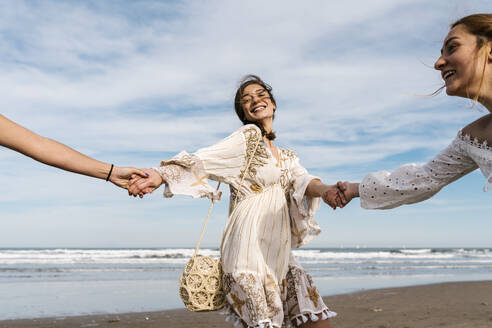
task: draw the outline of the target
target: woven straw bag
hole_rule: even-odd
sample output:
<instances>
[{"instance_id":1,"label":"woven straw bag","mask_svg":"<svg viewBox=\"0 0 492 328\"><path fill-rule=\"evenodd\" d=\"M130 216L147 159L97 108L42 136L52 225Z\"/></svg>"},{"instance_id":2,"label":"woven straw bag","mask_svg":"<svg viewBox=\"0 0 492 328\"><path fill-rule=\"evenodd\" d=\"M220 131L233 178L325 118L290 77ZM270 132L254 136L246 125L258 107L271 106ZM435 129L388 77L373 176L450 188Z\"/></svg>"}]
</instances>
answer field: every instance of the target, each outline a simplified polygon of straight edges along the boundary
<instances>
[{"instance_id":1,"label":"woven straw bag","mask_svg":"<svg viewBox=\"0 0 492 328\"><path fill-rule=\"evenodd\" d=\"M222 282L222 271L220 258L215 258L208 256L198 256L199 246L203 236L214 204L212 200L200 237L196 246L194 255L187 263L179 279L179 293L182 300L187 309L194 312L203 311L213 311L221 309L226 303ZM255 146L253 154L249 160L242 175L234 205L235 208L241 187L246 173L253 158L261 138L261 135ZM220 181L216 189L218 190L220 186Z\"/></svg>"}]
</instances>

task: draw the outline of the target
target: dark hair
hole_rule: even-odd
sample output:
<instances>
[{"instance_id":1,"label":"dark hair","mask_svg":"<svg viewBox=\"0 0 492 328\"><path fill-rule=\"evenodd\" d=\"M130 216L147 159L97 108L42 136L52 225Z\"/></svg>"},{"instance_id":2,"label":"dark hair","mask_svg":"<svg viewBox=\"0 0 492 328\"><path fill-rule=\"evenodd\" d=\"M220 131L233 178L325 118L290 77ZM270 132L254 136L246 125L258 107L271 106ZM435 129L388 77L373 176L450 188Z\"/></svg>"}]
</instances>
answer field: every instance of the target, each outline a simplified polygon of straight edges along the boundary
<instances>
[{"instance_id":1,"label":"dark hair","mask_svg":"<svg viewBox=\"0 0 492 328\"><path fill-rule=\"evenodd\" d=\"M259 85L265 89L268 93L271 101L276 107L276 102L274 97L272 93L272 87L266 83L259 77L255 75L249 74L244 77L241 81L239 86L236 92L234 103L235 112L241 121L244 125L249 124L254 124L259 127L261 131L263 136L266 136L269 140L273 140L277 137L273 131L267 132L265 130L261 123L248 121L245 114L241 103L241 99L243 95L245 88L250 85L255 84Z\"/></svg>"}]
</instances>

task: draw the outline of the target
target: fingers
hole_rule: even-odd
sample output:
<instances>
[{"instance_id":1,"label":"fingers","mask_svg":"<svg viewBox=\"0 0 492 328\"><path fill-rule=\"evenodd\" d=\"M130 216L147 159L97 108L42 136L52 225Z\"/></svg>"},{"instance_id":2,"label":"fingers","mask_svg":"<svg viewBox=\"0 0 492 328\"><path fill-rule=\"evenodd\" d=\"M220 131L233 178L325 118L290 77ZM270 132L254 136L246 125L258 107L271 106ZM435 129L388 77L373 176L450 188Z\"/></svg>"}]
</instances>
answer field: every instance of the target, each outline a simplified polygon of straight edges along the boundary
<instances>
[{"instance_id":1,"label":"fingers","mask_svg":"<svg viewBox=\"0 0 492 328\"><path fill-rule=\"evenodd\" d=\"M342 206L336 192L333 191L335 190L327 190L322 196L323 201L327 204L334 210L335 210L337 206Z\"/></svg>"},{"instance_id":2,"label":"fingers","mask_svg":"<svg viewBox=\"0 0 492 328\"><path fill-rule=\"evenodd\" d=\"M339 197L341 202L343 205L342 207L348 203L347 198L346 196L345 198L345 195L343 191L339 190L337 190L338 197Z\"/></svg>"},{"instance_id":3,"label":"fingers","mask_svg":"<svg viewBox=\"0 0 492 328\"><path fill-rule=\"evenodd\" d=\"M148 178L150 176L149 173L146 172L140 169L134 168L132 168L134 171L132 175L131 174L132 179L134 176L139 176L143 178Z\"/></svg>"},{"instance_id":4,"label":"fingers","mask_svg":"<svg viewBox=\"0 0 492 328\"><path fill-rule=\"evenodd\" d=\"M128 180L128 185L129 187L133 185L140 180L143 179L143 178L138 175L133 175L129 181Z\"/></svg>"},{"instance_id":5,"label":"fingers","mask_svg":"<svg viewBox=\"0 0 492 328\"><path fill-rule=\"evenodd\" d=\"M130 195L135 196L139 195L145 189L149 187L151 187L152 181L149 179L139 178L135 180L128 186L128 191Z\"/></svg>"}]
</instances>

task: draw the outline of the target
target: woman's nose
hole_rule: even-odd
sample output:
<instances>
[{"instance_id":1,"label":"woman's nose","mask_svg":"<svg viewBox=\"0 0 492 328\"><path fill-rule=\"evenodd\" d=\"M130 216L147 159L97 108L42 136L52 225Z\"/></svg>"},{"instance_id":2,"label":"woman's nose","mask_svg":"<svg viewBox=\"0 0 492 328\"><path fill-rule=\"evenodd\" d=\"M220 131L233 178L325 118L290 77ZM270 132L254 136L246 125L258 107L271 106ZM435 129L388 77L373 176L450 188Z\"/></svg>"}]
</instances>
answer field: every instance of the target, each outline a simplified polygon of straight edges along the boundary
<instances>
[{"instance_id":1,"label":"woman's nose","mask_svg":"<svg viewBox=\"0 0 492 328\"><path fill-rule=\"evenodd\" d=\"M254 95L252 98L253 105L254 104L255 104L261 100L262 98L258 96Z\"/></svg>"},{"instance_id":2,"label":"woman's nose","mask_svg":"<svg viewBox=\"0 0 492 328\"><path fill-rule=\"evenodd\" d=\"M442 69L444 66L445 65L445 61L441 55L437 60L434 65L434 68L437 70L442 70Z\"/></svg>"}]
</instances>

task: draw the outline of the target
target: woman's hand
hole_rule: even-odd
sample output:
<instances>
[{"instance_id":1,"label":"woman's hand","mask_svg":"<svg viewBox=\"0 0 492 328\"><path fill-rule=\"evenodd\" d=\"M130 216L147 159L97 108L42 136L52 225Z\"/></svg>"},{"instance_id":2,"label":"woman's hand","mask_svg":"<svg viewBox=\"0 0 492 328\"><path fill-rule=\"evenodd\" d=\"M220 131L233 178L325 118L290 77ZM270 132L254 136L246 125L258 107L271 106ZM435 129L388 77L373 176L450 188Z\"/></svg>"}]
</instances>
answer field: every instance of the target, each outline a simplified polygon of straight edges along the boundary
<instances>
[{"instance_id":1,"label":"woman's hand","mask_svg":"<svg viewBox=\"0 0 492 328\"><path fill-rule=\"evenodd\" d=\"M353 198L360 197L359 192L359 183L351 183L347 181L344 182L338 181L336 186L337 186L340 191L344 196L347 201L347 203L351 201Z\"/></svg>"},{"instance_id":2,"label":"woman's hand","mask_svg":"<svg viewBox=\"0 0 492 328\"><path fill-rule=\"evenodd\" d=\"M112 183L119 187L126 189L128 188L129 182L132 177L146 178L150 175L139 169L132 167L120 167L114 166L111 175L109 179Z\"/></svg>"},{"instance_id":3,"label":"woman's hand","mask_svg":"<svg viewBox=\"0 0 492 328\"><path fill-rule=\"evenodd\" d=\"M128 191L129 195L136 197L138 195L141 199L146 194L151 193L161 185L164 181L160 175L160 174L155 171L151 169L141 169L149 176L146 178L142 178L136 174L132 176L129 182Z\"/></svg>"},{"instance_id":4,"label":"woman's hand","mask_svg":"<svg viewBox=\"0 0 492 328\"><path fill-rule=\"evenodd\" d=\"M329 185L322 185L324 186L322 191L321 196L324 202L330 206L334 210L338 207L342 208L348 203L344 195L339 189L336 185L331 186Z\"/></svg>"},{"instance_id":5,"label":"woman's hand","mask_svg":"<svg viewBox=\"0 0 492 328\"><path fill-rule=\"evenodd\" d=\"M306 189L305 194L306 196L315 197L321 197L325 203L326 203L335 210L337 206L342 208L348 203L345 198L344 194L340 191L336 185L326 185L320 180L316 178L316 179L311 180Z\"/></svg>"}]
</instances>

